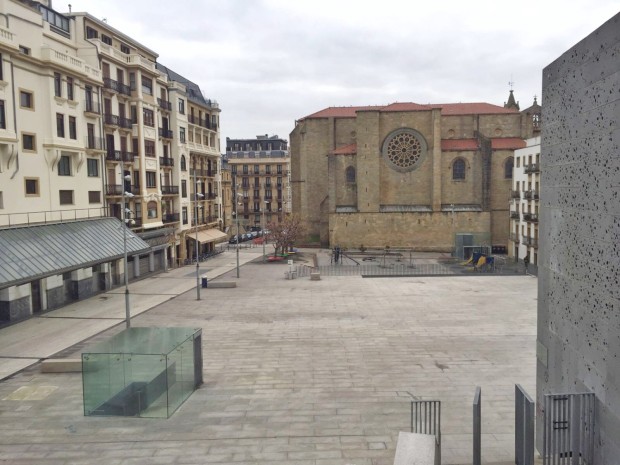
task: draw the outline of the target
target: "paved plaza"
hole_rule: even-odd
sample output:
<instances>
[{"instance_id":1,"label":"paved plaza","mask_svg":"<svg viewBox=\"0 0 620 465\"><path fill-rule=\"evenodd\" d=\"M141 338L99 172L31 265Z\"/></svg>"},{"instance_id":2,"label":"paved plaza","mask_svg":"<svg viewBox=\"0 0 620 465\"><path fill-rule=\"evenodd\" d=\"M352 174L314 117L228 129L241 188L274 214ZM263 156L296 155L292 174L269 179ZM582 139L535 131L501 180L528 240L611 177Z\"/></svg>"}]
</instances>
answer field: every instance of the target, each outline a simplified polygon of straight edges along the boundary
<instances>
[{"instance_id":1,"label":"paved plaza","mask_svg":"<svg viewBox=\"0 0 620 465\"><path fill-rule=\"evenodd\" d=\"M7 372L20 361L27 367L0 382L0 463L29 464L171 464L194 463L322 465L392 465L398 432L409 430L410 399L437 399L442 401L442 455L444 464L472 463L472 403L476 385L482 388L483 463L514 463L514 383L521 383L533 397L535 390L535 353L537 280L529 276L478 275L474 276L369 278L358 276L330 276L314 282L307 278L285 280L286 263L261 263L261 249L242 250L241 278L236 279L234 252L227 252L204 266L210 279L238 281L238 288L202 290L202 300L196 301L194 268L190 266L132 283L133 326L171 326L200 327L203 331L204 383L168 420L83 416L81 373L52 374L40 373L39 357L78 357L82 349L125 328L122 289L116 290L32 320L0 330L0 366Z\"/></svg>"}]
</instances>

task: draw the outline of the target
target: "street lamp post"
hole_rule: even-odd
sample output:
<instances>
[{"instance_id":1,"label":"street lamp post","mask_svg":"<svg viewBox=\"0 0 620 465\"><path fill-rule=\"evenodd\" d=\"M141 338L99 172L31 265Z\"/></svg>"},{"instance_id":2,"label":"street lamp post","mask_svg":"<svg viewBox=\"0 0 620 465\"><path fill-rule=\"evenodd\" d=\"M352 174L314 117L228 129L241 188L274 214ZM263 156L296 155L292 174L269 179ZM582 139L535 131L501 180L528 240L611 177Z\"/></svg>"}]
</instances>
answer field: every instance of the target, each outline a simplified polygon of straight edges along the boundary
<instances>
[{"instance_id":1,"label":"street lamp post","mask_svg":"<svg viewBox=\"0 0 620 465\"><path fill-rule=\"evenodd\" d=\"M266 260L265 241L266 243L265 230L265 210L267 209L270 202L269 201L265 201L265 206L263 210L263 216L262 218L263 220L261 228L262 228L262 236L263 256L263 262L267 261Z\"/></svg>"},{"instance_id":2,"label":"street lamp post","mask_svg":"<svg viewBox=\"0 0 620 465\"><path fill-rule=\"evenodd\" d=\"M237 197L242 195L238 192L238 187L239 187L236 183L236 175L233 175L233 184L235 188L235 194L233 197L234 206L235 210L234 212L236 223L237 234L235 239L236 251L236 277L238 278L240 277L239 256L239 223L238 206Z\"/></svg>"},{"instance_id":3,"label":"street lamp post","mask_svg":"<svg viewBox=\"0 0 620 465\"><path fill-rule=\"evenodd\" d=\"M122 190L122 199L123 239L124 261L124 274L125 296L126 329L131 327L130 318L131 318L130 311L130 296L128 284L128 264L127 241L127 229L128 225L127 214L132 211L126 206L126 198L133 198L133 194L125 191L125 184L123 181ZM131 175L127 175L122 179L125 181L131 181Z\"/></svg>"},{"instance_id":4,"label":"street lamp post","mask_svg":"<svg viewBox=\"0 0 620 465\"><path fill-rule=\"evenodd\" d=\"M196 175L196 171L194 169L195 191L195 197L194 201L195 205L195 246L196 268L196 284L197 300L201 300L200 291L200 269L199 265L198 226L198 199L204 197L204 195L198 192L198 186L200 183L197 179Z\"/></svg>"}]
</instances>

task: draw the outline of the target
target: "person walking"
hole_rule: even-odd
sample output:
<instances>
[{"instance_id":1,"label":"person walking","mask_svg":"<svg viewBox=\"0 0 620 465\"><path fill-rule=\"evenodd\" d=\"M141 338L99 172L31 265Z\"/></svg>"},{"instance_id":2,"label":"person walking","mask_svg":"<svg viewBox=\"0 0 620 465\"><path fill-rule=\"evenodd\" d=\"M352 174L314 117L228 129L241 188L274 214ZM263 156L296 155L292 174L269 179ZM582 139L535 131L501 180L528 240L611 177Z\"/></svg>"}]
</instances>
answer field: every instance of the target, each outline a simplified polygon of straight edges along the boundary
<instances>
[{"instance_id":1,"label":"person walking","mask_svg":"<svg viewBox=\"0 0 620 465\"><path fill-rule=\"evenodd\" d=\"M528 251L523 260L525 269L525 274L529 273L528 272L528 268L530 261L530 256Z\"/></svg>"}]
</instances>

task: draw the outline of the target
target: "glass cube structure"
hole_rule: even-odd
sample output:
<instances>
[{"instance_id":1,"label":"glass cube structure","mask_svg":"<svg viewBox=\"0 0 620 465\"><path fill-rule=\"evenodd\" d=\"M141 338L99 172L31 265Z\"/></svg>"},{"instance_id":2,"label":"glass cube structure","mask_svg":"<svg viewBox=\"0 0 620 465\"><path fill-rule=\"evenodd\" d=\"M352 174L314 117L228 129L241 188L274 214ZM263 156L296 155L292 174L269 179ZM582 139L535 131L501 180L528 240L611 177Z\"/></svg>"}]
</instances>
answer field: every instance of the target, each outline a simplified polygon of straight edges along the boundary
<instances>
[{"instance_id":1,"label":"glass cube structure","mask_svg":"<svg viewBox=\"0 0 620 465\"><path fill-rule=\"evenodd\" d=\"M101 415L106 416L128 416L158 418L169 418L202 382L202 369L201 328L191 328L131 327L106 340L86 349L82 354L83 399L85 416Z\"/></svg>"}]
</instances>

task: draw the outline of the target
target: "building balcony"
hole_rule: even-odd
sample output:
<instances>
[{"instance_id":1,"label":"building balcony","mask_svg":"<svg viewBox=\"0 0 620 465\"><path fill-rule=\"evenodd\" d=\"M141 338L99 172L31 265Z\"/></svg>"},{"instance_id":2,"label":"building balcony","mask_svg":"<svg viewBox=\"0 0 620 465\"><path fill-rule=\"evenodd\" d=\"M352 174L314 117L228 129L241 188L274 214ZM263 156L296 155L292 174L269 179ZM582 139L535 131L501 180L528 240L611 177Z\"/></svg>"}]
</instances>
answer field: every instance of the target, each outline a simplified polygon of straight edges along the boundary
<instances>
[{"instance_id":1,"label":"building balcony","mask_svg":"<svg viewBox=\"0 0 620 465\"><path fill-rule=\"evenodd\" d=\"M205 199L208 200L215 200L217 198L217 194L215 193L210 192L205 194Z\"/></svg>"},{"instance_id":2,"label":"building balcony","mask_svg":"<svg viewBox=\"0 0 620 465\"><path fill-rule=\"evenodd\" d=\"M123 194L123 185L111 184L106 184L105 187L105 195L110 196L122 196Z\"/></svg>"},{"instance_id":3,"label":"building balcony","mask_svg":"<svg viewBox=\"0 0 620 465\"><path fill-rule=\"evenodd\" d=\"M511 211L510 214L510 218L518 220L520 217L520 216L519 212L515 211Z\"/></svg>"},{"instance_id":4,"label":"building balcony","mask_svg":"<svg viewBox=\"0 0 620 465\"><path fill-rule=\"evenodd\" d=\"M524 191L523 196L524 199L531 200L539 200L539 194L537 190L527 190L529 191Z\"/></svg>"},{"instance_id":5,"label":"building balcony","mask_svg":"<svg viewBox=\"0 0 620 465\"><path fill-rule=\"evenodd\" d=\"M162 222L164 223L168 223L179 222L180 220L180 214L178 213L167 213L162 215Z\"/></svg>"},{"instance_id":6,"label":"building balcony","mask_svg":"<svg viewBox=\"0 0 620 465\"><path fill-rule=\"evenodd\" d=\"M540 164L538 163L530 163L524 167L524 172L527 174L539 173L540 171Z\"/></svg>"},{"instance_id":7,"label":"building balcony","mask_svg":"<svg viewBox=\"0 0 620 465\"><path fill-rule=\"evenodd\" d=\"M91 100L85 100L84 103L84 112L88 114L93 114L100 115L101 113L101 106L99 102Z\"/></svg>"},{"instance_id":8,"label":"building balcony","mask_svg":"<svg viewBox=\"0 0 620 465\"><path fill-rule=\"evenodd\" d=\"M104 90L106 90L114 92L128 96L131 96L131 88L127 85L112 79L108 77L103 77L103 86Z\"/></svg>"},{"instance_id":9,"label":"building balcony","mask_svg":"<svg viewBox=\"0 0 620 465\"><path fill-rule=\"evenodd\" d=\"M510 198L513 199L519 199L521 198L520 193L519 191L511 190L510 193Z\"/></svg>"},{"instance_id":10,"label":"building balcony","mask_svg":"<svg viewBox=\"0 0 620 465\"><path fill-rule=\"evenodd\" d=\"M162 98L157 98L157 100L159 108L160 108L167 111L171 111L172 107L171 102L166 100L160 99Z\"/></svg>"},{"instance_id":11,"label":"building balcony","mask_svg":"<svg viewBox=\"0 0 620 465\"><path fill-rule=\"evenodd\" d=\"M104 124L107 125L112 126L116 126L116 127L120 126L120 119L119 115L107 114L108 113L104 114Z\"/></svg>"},{"instance_id":12,"label":"building balcony","mask_svg":"<svg viewBox=\"0 0 620 465\"><path fill-rule=\"evenodd\" d=\"M523 215L523 219L528 222L538 223L538 215L533 213L524 213Z\"/></svg>"},{"instance_id":13,"label":"building balcony","mask_svg":"<svg viewBox=\"0 0 620 465\"><path fill-rule=\"evenodd\" d=\"M161 128L160 126L159 131L159 136L163 138L170 139L174 138L173 137L173 131L170 130L166 128Z\"/></svg>"},{"instance_id":14,"label":"building balcony","mask_svg":"<svg viewBox=\"0 0 620 465\"><path fill-rule=\"evenodd\" d=\"M100 151L104 151L105 149L105 139L100 137L90 136L86 136L85 139L85 145L88 150Z\"/></svg>"},{"instance_id":15,"label":"building balcony","mask_svg":"<svg viewBox=\"0 0 620 465\"><path fill-rule=\"evenodd\" d=\"M162 195L178 195L179 193L179 186L161 186L161 189Z\"/></svg>"},{"instance_id":16,"label":"building balcony","mask_svg":"<svg viewBox=\"0 0 620 465\"><path fill-rule=\"evenodd\" d=\"M511 241L519 243L519 234L517 233L511 232L509 238Z\"/></svg>"},{"instance_id":17,"label":"building balcony","mask_svg":"<svg viewBox=\"0 0 620 465\"><path fill-rule=\"evenodd\" d=\"M119 117L119 125L121 129L125 129L132 130L134 122L131 119L123 117Z\"/></svg>"},{"instance_id":18,"label":"building balcony","mask_svg":"<svg viewBox=\"0 0 620 465\"><path fill-rule=\"evenodd\" d=\"M173 159L169 157L160 157L160 166L169 167L173 167L174 165L174 159Z\"/></svg>"},{"instance_id":19,"label":"building balcony","mask_svg":"<svg viewBox=\"0 0 620 465\"><path fill-rule=\"evenodd\" d=\"M106 161L119 162L129 163L133 163L136 154L132 152L123 151L117 150L108 150L106 153Z\"/></svg>"}]
</instances>

